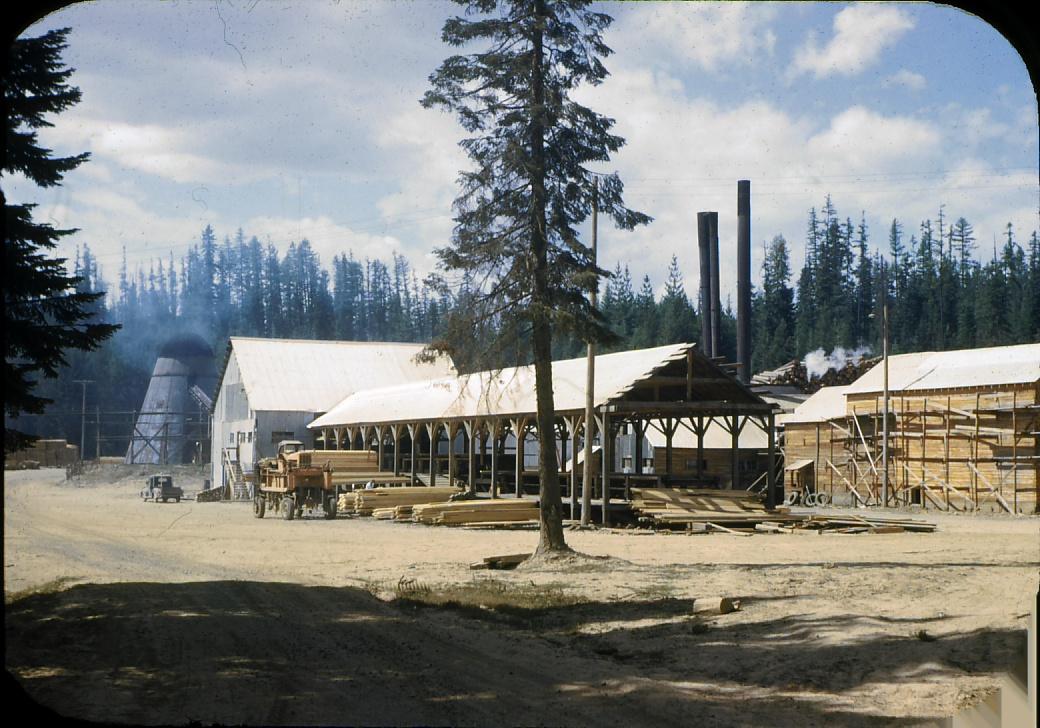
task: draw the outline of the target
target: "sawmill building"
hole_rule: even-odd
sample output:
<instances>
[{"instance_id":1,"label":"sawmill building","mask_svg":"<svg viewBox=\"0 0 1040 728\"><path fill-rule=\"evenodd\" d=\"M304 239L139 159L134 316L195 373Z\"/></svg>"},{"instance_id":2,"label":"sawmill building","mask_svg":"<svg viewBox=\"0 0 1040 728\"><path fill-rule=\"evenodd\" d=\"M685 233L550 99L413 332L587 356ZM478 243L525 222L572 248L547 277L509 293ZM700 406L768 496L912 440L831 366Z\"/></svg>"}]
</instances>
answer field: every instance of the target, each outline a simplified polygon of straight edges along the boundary
<instances>
[{"instance_id":1,"label":"sawmill building","mask_svg":"<svg viewBox=\"0 0 1040 728\"><path fill-rule=\"evenodd\" d=\"M431 379L454 374L454 365L445 357L433 363L419 363L415 357L425 346L421 344L274 339L231 337L220 370L212 411L212 439L213 487L234 486L242 489L244 476L250 474L257 459L274 455L281 440L301 440L310 448L314 444L308 424L354 392L395 384Z\"/></svg>"}]
</instances>

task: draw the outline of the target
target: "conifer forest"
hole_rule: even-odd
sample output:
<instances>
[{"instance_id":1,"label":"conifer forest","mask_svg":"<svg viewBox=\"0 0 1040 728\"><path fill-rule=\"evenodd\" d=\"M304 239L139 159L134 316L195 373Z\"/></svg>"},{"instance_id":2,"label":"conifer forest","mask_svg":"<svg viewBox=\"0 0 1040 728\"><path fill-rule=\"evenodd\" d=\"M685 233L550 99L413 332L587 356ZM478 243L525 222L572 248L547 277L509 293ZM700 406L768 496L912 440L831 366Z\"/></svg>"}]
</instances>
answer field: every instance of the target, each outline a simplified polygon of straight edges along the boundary
<instances>
[{"instance_id":1,"label":"conifer forest","mask_svg":"<svg viewBox=\"0 0 1040 728\"><path fill-rule=\"evenodd\" d=\"M454 297L434 294L404 257L394 253L389 260L356 259L349 251L322 262L306 239L280 250L241 230L222 236L207 226L182 258L169 257L132 270L124 262L114 275L102 270L86 244L70 263L83 291L107 293L95 303L99 319L122 326L97 352L69 352L68 365L57 379L41 379L38 393L55 401L44 415L20 417L19 425L32 434L66 433L73 442L80 430L82 390L75 380L93 380L86 412L93 417L92 401L106 401L108 410L130 412L140 405L160 345L175 333L195 333L210 343L220 362L229 336L421 342L434 338L461 292ZM977 231L962 217L951 220L941 205L937 217L911 227L895 219L885 231L868 230L865 222L842 217L830 197L807 213L804 262L796 270L788 241L780 234L763 243L764 261L754 282L752 304L753 372L773 368L818 349L862 348L881 353L881 306L887 291L892 353L1005 345L1040 341L1040 239L1036 230L1024 238L1008 224L992 245L992 231ZM685 280L674 254L659 294L649 276L634 281L625 262L616 262L600 293L599 305L620 339L605 352L698 340L697 280ZM735 358L736 318L730 301L723 300L723 352L730 361ZM556 342L555 359L584 355L584 343L577 340ZM486 365L462 352L455 360L461 372ZM526 362L500 361L501 367Z\"/></svg>"}]
</instances>

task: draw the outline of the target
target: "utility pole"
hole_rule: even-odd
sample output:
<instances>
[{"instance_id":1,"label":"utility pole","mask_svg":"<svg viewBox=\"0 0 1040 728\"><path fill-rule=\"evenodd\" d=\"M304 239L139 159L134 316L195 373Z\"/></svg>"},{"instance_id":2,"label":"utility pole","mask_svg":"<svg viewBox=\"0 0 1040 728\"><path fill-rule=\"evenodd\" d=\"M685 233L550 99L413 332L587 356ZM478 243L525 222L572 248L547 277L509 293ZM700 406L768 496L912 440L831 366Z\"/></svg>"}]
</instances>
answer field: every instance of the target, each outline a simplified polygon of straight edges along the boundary
<instances>
[{"instance_id":1,"label":"utility pole","mask_svg":"<svg viewBox=\"0 0 1040 728\"><path fill-rule=\"evenodd\" d=\"M595 344L590 341L587 346L587 370L585 416L585 433L583 455L582 501L580 522L583 527L589 525L591 513L592 467L592 437L594 424ZM597 264L598 195L598 178L593 177L592 230L592 258L593 266ZM589 300L593 309L597 307L598 289L598 280ZM605 479L604 488L608 487Z\"/></svg>"},{"instance_id":2,"label":"utility pole","mask_svg":"<svg viewBox=\"0 0 1040 728\"><path fill-rule=\"evenodd\" d=\"M74 383L81 383L82 391L81 422L81 436L79 446L79 457L80 461L84 461L85 448L86 444L85 441L86 405L86 388L88 384L92 383L96 380L74 380Z\"/></svg>"},{"instance_id":3,"label":"utility pole","mask_svg":"<svg viewBox=\"0 0 1040 728\"><path fill-rule=\"evenodd\" d=\"M882 314L883 378L883 432L882 455L883 468L882 477L882 506L887 508L889 500L889 453L888 449L889 435L889 389L888 334L888 304L887 267L883 260L882 265L882 293L883 297Z\"/></svg>"}]
</instances>

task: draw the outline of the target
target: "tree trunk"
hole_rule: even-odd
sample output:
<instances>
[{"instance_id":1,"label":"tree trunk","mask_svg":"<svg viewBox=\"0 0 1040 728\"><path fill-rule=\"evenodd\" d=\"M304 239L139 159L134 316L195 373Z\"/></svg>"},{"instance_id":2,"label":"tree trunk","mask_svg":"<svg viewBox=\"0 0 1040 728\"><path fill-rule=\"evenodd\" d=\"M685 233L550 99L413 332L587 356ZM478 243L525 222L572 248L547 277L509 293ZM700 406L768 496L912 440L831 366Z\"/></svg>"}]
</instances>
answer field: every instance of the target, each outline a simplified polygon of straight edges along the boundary
<instances>
[{"instance_id":1,"label":"tree trunk","mask_svg":"<svg viewBox=\"0 0 1040 728\"><path fill-rule=\"evenodd\" d=\"M531 165L532 199L531 218L533 281L531 302L532 332L537 410L536 416L539 446L540 539L536 554L569 550L564 539L555 434L555 410L552 383L552 362L551 355L552 333L549 315L545 174L544 139L543 34L545 11L543 2L536 2L536 16L532 39L531 87L532 91L531 124Z\"/></svg>"}]
</instances>

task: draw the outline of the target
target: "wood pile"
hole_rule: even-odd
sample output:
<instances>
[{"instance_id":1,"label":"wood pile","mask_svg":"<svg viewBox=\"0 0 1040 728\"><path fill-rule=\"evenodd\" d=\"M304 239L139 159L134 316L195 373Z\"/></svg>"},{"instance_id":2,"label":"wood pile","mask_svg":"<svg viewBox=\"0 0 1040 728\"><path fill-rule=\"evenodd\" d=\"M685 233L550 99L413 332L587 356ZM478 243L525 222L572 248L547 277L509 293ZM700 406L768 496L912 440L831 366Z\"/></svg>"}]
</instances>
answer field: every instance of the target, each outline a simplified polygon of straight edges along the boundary
<instances>
[{"instance_id":1,"label":"wood pile","mask_svg":"<svg viewBox=\"0 0 1040 728\"><path fill-rule=\"evenodd\" d=\"M839 533L866 533L879 534L909 532L934 532L935 523L909 518L850 515L791 514L787 508L779 507L769 512L759 498L742 491L734 491L676 488L632 489L632 494L632 507L641 522L658 527L670 528L685 527L689 532L709 533L715 531L745 536L757 533L817 534L822 532Z\"/></svg>"},{"instance_id":2,"label":"wood pile","mask_svg":"<svg viewBox=\"0 0 1040 728\"><path fill-rule=\"evenodd\" d=\"M460 489L449 487L384 487L358 490L340 496L340 504L360 515L374 515L374 510L389 511L389 515L381 514L382 518L394 518L397 506L406 506L413 507L420 504L438 504L446 502L454 495L461 493Z\"/></svg>"},{"instance_id":3,"label":"wood pile","mask_svg":"<svg viewBox=\"0 0 1040 728\"><path fill-rule=\"evenodd\" d=\"M521 554L512 554L497 556L486 557L480 561L471 563L469 568L472 570L491 569L489 570L504 570L513 569L532 556L529 552Z\"/></svg>"},{"instance_id":4,"label":"wood pile","mask_svg":"<svg viewBox=\"0 0 1040 728\"><path fill-rule=\"evenodd\" d=\"M753 527L755 523L765 519L782 521L793 518L782 508L769 512L758 496L741 491L687 488L632 488L632 507L640 521L657 525L680 525L694 523L706 523L729 524Z\"/></svg>"},{"instance_id":5,"label":"wood pile","mask_svg":"<svg viewBox=\"0 0 1040 728\"><path fill-rule=\"evenodd\" d=\"M413 506L412 517L414 521L430 525L482 525L539 522L539 508L536 501L523 499L482 499L478 500L463 500L446 503Z\"/></svg>"}]
</instances>

